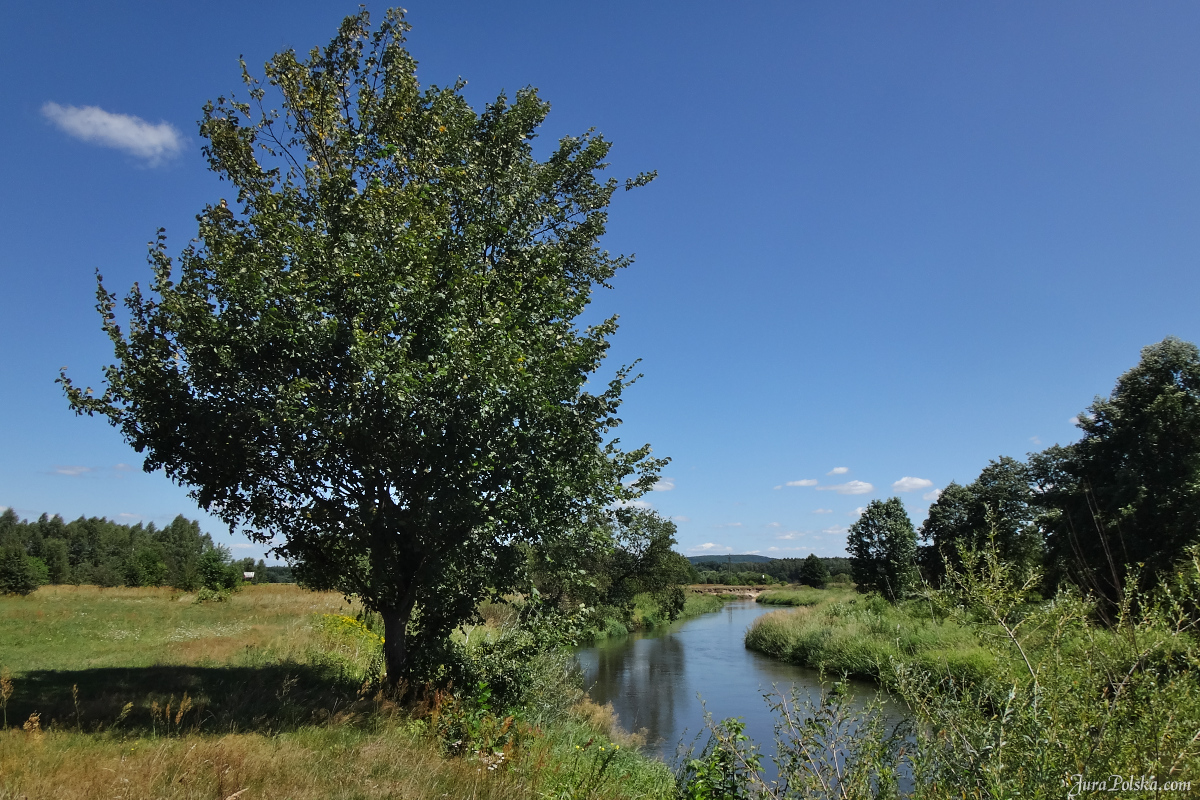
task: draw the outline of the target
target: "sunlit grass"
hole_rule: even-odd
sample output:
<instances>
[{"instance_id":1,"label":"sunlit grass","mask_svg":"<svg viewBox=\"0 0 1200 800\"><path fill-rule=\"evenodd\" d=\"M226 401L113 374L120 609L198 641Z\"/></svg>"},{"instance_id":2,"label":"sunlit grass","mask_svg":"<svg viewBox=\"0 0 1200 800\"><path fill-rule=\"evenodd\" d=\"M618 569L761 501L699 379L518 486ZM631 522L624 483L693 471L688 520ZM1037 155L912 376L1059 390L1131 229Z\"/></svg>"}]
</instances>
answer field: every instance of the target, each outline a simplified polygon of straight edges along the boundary
<instances>
[{"instance_id":1,"label":"sunlit grass","mask_svg":"<svg viewBox=\"0 0 1200 800\"><path fill-rule=\"evenodd\" d=\"M673 797L673 781L666 767L637 753L637 737L622 732L610 711L584 700L558 716L530 720L519 746L507 745L502 755L472 751L449 758L423 711L398 708L364 681L378 661L378 636L354 618L358 611L337 594L310 592L295 586L249 586L226 602L197 604L194 597L165 589L101 589L93 587L44 587L29 597L0 597L0 667L11 672L12 695L4 700L8 726L0 732L0 797L311 798L341 797L492 798L583 796L604 798ZM472 643L493 636L507 609L483 609L486 623L470 633ZM577 697L578 688L564 686L560 693Z\"/></svg>"},{"instance_id":2,"label":"sunlit grass","mask_svg":"<svg viewBox=\"0 0 1200 800\"><path fill-rule=\"evenodd\" d=\"M974 682L994 674L998 667L994 655L982 646L972 631L951 620L935 620L918 604L909 602L894 606L876 597L855 596L850 593L829 593L827 599L810 604L806 602L793 610L772 612L756 619L744 638L748 648L799 665L822 670L833 676L847 675L887 681L893 661L915 663L935 674L948 675ZM818 589L797 592L807 601L815 594L827 594Z\"/></svg>"}]
</instances>

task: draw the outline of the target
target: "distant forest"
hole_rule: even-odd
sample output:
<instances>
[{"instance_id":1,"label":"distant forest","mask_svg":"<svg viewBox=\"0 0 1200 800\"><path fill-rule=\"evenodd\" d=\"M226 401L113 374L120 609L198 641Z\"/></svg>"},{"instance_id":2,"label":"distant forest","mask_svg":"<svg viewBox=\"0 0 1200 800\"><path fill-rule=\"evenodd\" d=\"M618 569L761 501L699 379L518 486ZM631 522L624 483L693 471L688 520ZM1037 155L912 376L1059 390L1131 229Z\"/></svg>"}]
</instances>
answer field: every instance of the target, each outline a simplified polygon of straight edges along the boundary
<instances>
[{"instance_id":1,"label":"distant forest","mask_svg":"<svg viewBox=\"0 0 1200 800\"><path fill-rule=\"evenodd\" d=\"M269 567L260 559L232 559L228 548L215 544L209 534L201 532L199 523L178 515L168 526L157 528L154 523L126 525L103 518L80 518L68 523L59 516L44 515L32 522L21 520L10 507L0 514L0 552L6 565L16 562L36 584L93 584L106 587L121 586L169 586L191 591L214 581L232 583L240 581L243 572L255 572L255 582L293 582L289 567Z\"/></svg>"},{"instance_id":2,"label":"distant forest","mask_svg":"<svg viewBox=\"0 0 1200 800\"><path fill-rule=\"evenodd\" d=\"M801 572L806 559L792 558L771 559L762 556L732 555L718 557L714 556L688 557L702 580L707 572L739 574L745 572L766 574L780 581L791 583L801 583ZM828 569L828 575L851 574L850 559L843 557L816 557Z\"/></svg>"}]
</instances>

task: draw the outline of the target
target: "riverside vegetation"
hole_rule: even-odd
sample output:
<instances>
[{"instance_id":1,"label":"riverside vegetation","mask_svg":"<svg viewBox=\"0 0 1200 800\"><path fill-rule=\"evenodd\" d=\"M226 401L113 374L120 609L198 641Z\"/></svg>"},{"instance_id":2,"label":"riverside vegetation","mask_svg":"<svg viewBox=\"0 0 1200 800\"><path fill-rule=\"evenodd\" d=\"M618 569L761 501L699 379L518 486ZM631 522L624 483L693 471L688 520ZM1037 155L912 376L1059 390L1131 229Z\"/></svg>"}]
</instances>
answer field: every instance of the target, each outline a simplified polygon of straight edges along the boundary
<instances>
[{"instance_id":1,"label":"riverside vegetation","mask_svg":"<svg viewBox=\"0 0 1200 800\"><path fill-rule=\"evenodd\" d=\"M293 585L247 586L222 603L197 603L197 596L166 588L44 587L29 595L0 598L0 645L5 726L0 732L0 797L288 797L621 798L674 796L674 783L666 766L637 754L638 736L621 731L611 711L587 700L568 652L535 643L536 621L521 620L521 605L491 604L481 609L484 622L456 633L452 682L401 707L379 691L381 640L378 618L335 593L309 591Z\"/></svg>"}]
</instances>

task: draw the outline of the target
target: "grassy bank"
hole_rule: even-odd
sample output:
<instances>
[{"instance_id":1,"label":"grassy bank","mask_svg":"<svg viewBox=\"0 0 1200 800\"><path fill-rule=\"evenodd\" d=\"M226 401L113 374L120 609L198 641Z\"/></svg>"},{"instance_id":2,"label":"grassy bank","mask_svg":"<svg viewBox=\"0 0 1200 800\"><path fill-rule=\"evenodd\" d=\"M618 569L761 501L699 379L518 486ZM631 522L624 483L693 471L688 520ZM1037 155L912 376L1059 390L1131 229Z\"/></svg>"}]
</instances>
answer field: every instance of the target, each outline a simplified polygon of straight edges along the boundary
<instances>
[{"instance_id":1,"label":"grassy bank","mask_svg":"<svg viewBox=\"0 0 1200 800\"><path fill-rule=\"evenodd\" d=\"M0 798L36 797L277 798L359 797L452 798L581 797L672 797L673 783L665 766L636 753L637 739L621 731L610 710L590 703L570 680L558 675L553 704L497 719L485 702L460 702L449 695L430 696L415 708L401 708L363 685L378 659L378 638L352 621L355 610L337 595L269 585L248 587L227 602L196 604L193 597L162 589L99 589L92 587L44 587L28 597L0 597L0 666L9 676L0 686L4 719L0 737Z\"/></svg>"},{"instance_id":2,"label":"grassy bank","mask_svg":"<svg viewBox=\"0 0 1200 800\"><path fill-rule=\"evenodd\" d=\"M789 662L824 671L832 676L848 675L886 681L893 661L913 663L935 674L976 682L996 674L1000 668L994 654L982 647L973 632L952 620L934 620L927 607L915 601L892 605L877 597L858 595L852 590L805 590L765 593L759 597L759 603L794 606L794 610L778 611L759 617L746 634L746 647Z\"/></svg>"}]
</instances>

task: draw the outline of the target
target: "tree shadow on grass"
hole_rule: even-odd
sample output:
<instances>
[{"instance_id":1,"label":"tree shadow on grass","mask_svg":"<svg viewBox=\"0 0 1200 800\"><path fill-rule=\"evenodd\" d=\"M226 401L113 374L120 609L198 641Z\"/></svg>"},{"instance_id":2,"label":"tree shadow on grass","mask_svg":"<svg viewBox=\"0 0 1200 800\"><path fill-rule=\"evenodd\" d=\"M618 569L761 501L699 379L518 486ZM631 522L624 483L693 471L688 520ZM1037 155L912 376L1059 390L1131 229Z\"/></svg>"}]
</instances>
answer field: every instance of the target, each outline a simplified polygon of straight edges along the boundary
<instances>
[{"instance_id":1,"label":"tree shadow on grass","mask_svg":"<svg viewBox=\"0 0 1200 800\"><path fill-rule=\"evenodd\" d=\"M40 715L40 727L89 731L118 730L134 733L170 734L196 731L208 733L253 732L268 734L338 719L344 723L359 718L375 704L360 697L360 685L327 667L290 663L257 666L158 666L139 668L102 668L67 671L32 671L13 678L14 692L5 709L9 727L21 727L34 712Z\"/></svg>"}]
</instances>

